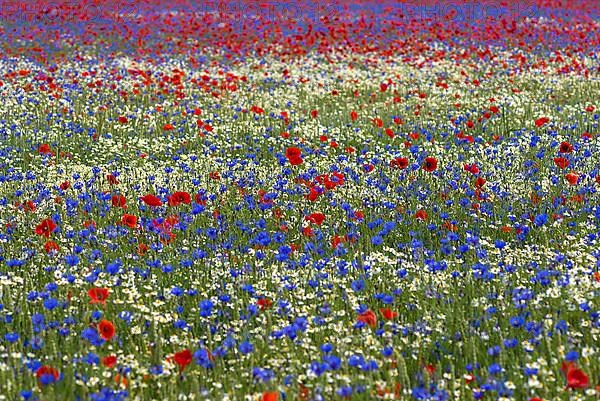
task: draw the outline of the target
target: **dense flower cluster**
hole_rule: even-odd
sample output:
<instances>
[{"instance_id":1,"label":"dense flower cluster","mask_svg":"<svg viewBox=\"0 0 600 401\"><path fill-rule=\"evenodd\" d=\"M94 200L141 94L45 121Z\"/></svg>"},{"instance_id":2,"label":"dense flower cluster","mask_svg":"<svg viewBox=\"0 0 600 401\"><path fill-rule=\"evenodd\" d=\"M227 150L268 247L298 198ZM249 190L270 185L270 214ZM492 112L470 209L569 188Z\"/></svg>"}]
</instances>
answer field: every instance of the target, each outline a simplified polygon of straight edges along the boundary
<instances>
[{"instance_id":1,"label":"dense flower cluster","mask_svg":"<svg viewBox=\"0 0 600 401\"><path fill-rule=\"evenodd\" d=\"M0 8L3 55L0 72L0 400L394 400L597 400L600 395L600 121L599 3L589 0L530 0L519 2L412 1L255 2L251 1L195 2L56 1L22 2L10 0Z\"/></svg>"}]
</instances>

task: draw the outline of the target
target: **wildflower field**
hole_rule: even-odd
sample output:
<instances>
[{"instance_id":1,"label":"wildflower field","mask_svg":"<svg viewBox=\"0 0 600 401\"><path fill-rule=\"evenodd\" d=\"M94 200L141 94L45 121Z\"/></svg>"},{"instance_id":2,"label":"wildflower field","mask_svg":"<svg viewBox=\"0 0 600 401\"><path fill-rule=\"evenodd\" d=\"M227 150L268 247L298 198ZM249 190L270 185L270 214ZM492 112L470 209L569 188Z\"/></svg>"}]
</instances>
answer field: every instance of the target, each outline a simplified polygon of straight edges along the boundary
<instances>
[{"instance_id":1,"label":"wildflower field","mask_svg":"<svg viewBox=\"0 0 600 401\"><path fill-rule=\"evenodd\" d=\"M404 400L599 400L600 394L600 2L593 0L455 1L217 1L44 0L32 2L2 0L0 12L0 400L232 400L265 401Z\"/></svg>"}]
</instances>

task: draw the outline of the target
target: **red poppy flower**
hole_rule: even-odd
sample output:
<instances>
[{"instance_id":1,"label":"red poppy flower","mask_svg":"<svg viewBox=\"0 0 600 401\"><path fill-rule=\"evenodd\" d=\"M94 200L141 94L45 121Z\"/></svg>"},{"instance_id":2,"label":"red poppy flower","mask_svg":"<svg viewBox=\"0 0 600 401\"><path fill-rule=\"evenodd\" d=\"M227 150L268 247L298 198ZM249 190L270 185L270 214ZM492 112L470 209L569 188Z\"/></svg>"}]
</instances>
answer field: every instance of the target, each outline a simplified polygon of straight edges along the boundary
<instances>
[{"instance_id":1,"label":"red poppy flower","mask_svg":"<svg viewBox=\"0 0 600 401\"><path fill-rule=\"evenodd\" d=\"M564 169L569 166L570 163L566 158L562 157L556 157L553 159L556 166L557 166L561 169Z\"/></svg>"},{"instance_id":2,"label":"red poppy flower","mask_svg":"<svg viewBox=\"0 0 600 401\"><path fill-rule=\"evenodd\" d=\"M122 195L113 195L111 198L111 202L113 207L118 207L125 208L126 202L126 198Z\"/></svg>"},{"instance_id":3,"label":"red poppy flower","mask_svg":"<svg viewBox=\"0 0 600 401\"><path fill-rule=\"evenodd\" d=\"M538 397L533 397L528 400L530 401L544 401L544 400Z\"/></svg>"},{"instance_id":4,"label":"red poppy flower","mask_svg":"<svg viewBox=\"0 0 600 401\"><path fill-rule=\"evenodd\" d=\"M255 113L258 114L262 114L264 113L264 109L255 105L253 105L250 110Z\"/></svg>"},{"instance_id":5,"label":"red poppy flower","mask_svg":"<svg viewBox=\"0 0 600 401\"><path fill-rule=\"evenodd\" d=\"M373 118L372 121L375 126L379 128L382 128L383 126L383 120L379 118Z\"/></svg>"},{"instance_id":6,"label":"red poppy flower","mask_svg":"<svg viewBox=\"0 0 600 401\"><path fill-rule=\"evenodd\" d=\"M377 320L376 316L374 312L370 310L368 310L358 315L357 320L366 324L373 328L376 326Z\"/></svg>"},{"instance_id":7,"label":"red poppy flower","mask_svg":"<svg viewBox=\"0 0 600 401\"><path fill-rule=\"evenodd\" d=\"M279 393L277 392L264 392L262 396L261 401L277 401L278 399Z\"/></svg>"},{"instance_id":8,"label":"red poppy flower","mask_svg":"<svg viewBox=\"0 0 600 401\"><path fill-rule=\"evenodd\" d=\"M322 191L321 191L315 187L311 187L310 190L309 194L306 195L306 198L311 201L313 202L317 200L317 199L322 193Z\"/></svg>"},{"instance_id":9,"label":"red poppy flower","mask_svg":"<svg viewBox=\"0 0 600 401\"><path fill-rule=\"evenodd\" d=\"M294 165L298 165L302 164L303 160L301 156L301 151L299 148L295 147L290 147L286 149L286 157L291 164Z\"/></svg>"},{"instance_id":10,"label":"red poppy flower","mask_svg":"<svg viewBox=\"0 0 600 401\"><path fill-rule=\"evenodd\" d=\"M391 310L392 309L386 308L380 308L380 312L384 318L384 319L389 320L393 319L398 316L398 313Z\"/></svg>"},{"instance_id":11,"label":"red poppy flower","mask_svg":"<svg viewBox=\"0 0 600 401\"><path fill-rule=\"evenodd\" d=\"M486 180L484 178L480 177L478 177L475 182L475 186L478 188L484 187L483 186L486 182Z\"/></svg>"},{"instance_id":12,"label":"red poppy flower","mask_svg":"<svg viewBox=\"0 0 600 401\"><path fill-rule=\"evenodd\" d=\"M42 384L40 380L43 376L50 376L54 379L50 382L55 382L59 380L60 374L58 370L52 367L46 365L42 365L44 366L39 367L36 372L36 376L41 385Z\"/></svg>"},{"instance_id":13,"label":"red poppy flower","mask_svg":"<svg viewBox=\"0 0 600 401\"><path fill-rule=\"evenodd\" d=\"M317 212L318 213L313 213L307 216L305 216L304 220L306 221L310 221L310 222L315 224L320 225L324 222L325 218L325 216L323 213Z\"/></svg>"},{"instance_id":14,"label":"red poppy flower","mask_svg":"<svg viewBox=\"0 0 600 401\"><path fill-rule=\"evenodd\" d=\"M309 398L310 393L310 389L306 387L302 384L299 384L298 399L298 401L307 401Z\"/></svg>"},{"instance_id":15,"label":"red poppy flower","mask_svg":"<svg viewBox=\"0 0 600 401\"><path fill-rule=\"evenodd\" d=\"M566 377L567 381L567 388L574 389L581 389L589 387L589 377L579 368L572 364L567 369Z\"/></svg>"},{"instance_id":16,"label":"red poppy flower","mask_svg":"<svg viewBox=\"0 0 600 401\"><path fill-rule=\"evenodd\" d=\"M114 337L115 333L115 328L113 323L105 319L103 319L99 322L98 327L98 331L100 335L105 341L109 341Z\"/></svg>"},{"instance_id":17,"label":"red poppy flower","mask_svg":"<svg viewBox=\"0 0 600 401\"><path fill-rule=\"evenodd\" d=\"M568 361L566 361L561 364L561 368L560 368L565 377L568 371L568 370L576 366L574 362Z\"/></svg>"},{"instance_id":18,"label":"red poppy flower","mask_svg":"<svg viewBox=\"0 0 600 401\"><path fill-rule=\"evenodd\" d=\"M119 116L118 118L118 122L122 124L126 124L128 121L128 119L124 116Z\"/></svg>"},{"instance_id":19,"label":"red poppy flower","mask_svg":"<svg viewBox=\"0 0 600 401\"><path fill-rule=\"evenodd\" d=\"M137 253L139 256L143 256L149 249L148 245L144 244L145 243L140 243L137 248Z\"/></svg>"},{"instance_id":20,"label":"red poppy flower","mask_svg":"<svg viewBox=\"0 0 600 401\"><path fill-rule=\"evenodd\" d=\"M44 219L41 223L36 226L35 231L36 234L39 235L49 238L51 233L55 230L57 226L53 221L52 219Z\"/></svg>"},{"instance_id":21,"label":"red poppy flower","mask_svg":"<svg viewBox=\"0 0 600 401\"><path fill-rule=\"evenodd\" d=\"M436 370L436 367L432 364L427 364L425 367L425 369L431 377L435 372Z\"/></svg>"},{"instance_id":22,"label":"red poppy flower","mask_svg":"<svg viewBox=\"0 0 600 401\"><path fill-rule=\"evenodd\" d=\"M177 206L183 203L184 204L190 204L191 202L191 198L190 194L186 192L181 191L179 192L175 192L170 196L168 198L168 202L169 206Z\"/></svg>"},{"instance_id":23,"label":"red poppy flower","mask_svg":"<svg viewBox=\"0 0 600 401\"><path fill-rule=\"evenodd\" d=\"M163 130L166 131L170 131L174 129L174 126L171 124L168 123L163 125Z\"/></svg>"},{"instance_id":24,"label":"red poppy flower","mask_svg":"<svg viewBox=\"0 0 600 401\"><path fill-rule=\"evenodd\" d=\"M117 357L114 355L109 355L111 356L104 357L101 362L105 367L109 368L109 369L114 367L115 366L117 361Z\"/></svg>"},{"instance_id":25,"label":"red poppy flower","mask_svg":"<svg viewBox=\"0 0 600 401\"><path fill-rule=\"evenodd\" d=\"M104 288L97 287L89 289L87 293L90 298L89 304L95 304L100 303L104 305L109 295L109 288Z\"/></svg>"},{"instance_id":26,"label":"red poppy flower","mask_svg":"<svg viewBox=\"0 0 600 401\"><path fill-rule=\"evenodd\" d=\"M175 353L173 357L173 360L179 367L181 373L185 368L185 367L191 363L193 356L190 350L186 349Z\"/></svg>"},{"instance_id":27,"label":"red poppy flower","mask_svg":"<svg viewBox=\"0 0 600 401\"><path fill-rule=\"evenodd\" d=\"M286 157L289 158L293 158L300 157L301 155L301 149L300 149L296 147L288 147L286 150Z\"/></svg>"},{"instance_id":28,"label":"red poppy flower","mask_svg":"<svg viewBox=\"0 0 600 401\"><path fill-rule=\"evenodd\" d=\"M537 119L536 118L535 123L536 127L540 127L549 122L550 120L550 119L546 117L542 117Z\"/></svg>"},{"instance_id":29,"label":"red poppy flower","mask_svg":"<svg viewBox=\"0 0 600 401\"><path fill-rule=\"evenodd\" d=\"M125 214L122 217L121 222L122 224L131 228L136 228L137 226L137 218L135 215Z\"/></svg>"},{"instance_id":30,"label":"red poppy flower","mask_svg":"<svg viewBox=\"0 0 600 401\"><path fill-rule=\"evenodd\" d=\"M160 199L156 196L151 194L147 194L139 199L141 200L149 206L154 207L162 206L162 203Z\"/></svg>"},{"instance_id":31,"label":"red poppy flower","mask_svg":"<svg viewBox=\"0 0 600 401\"><path fill-rule=\"evenodd\" d=\"M41 144L38 149L38 153L43 154L55 155L53 154L55 153L51 150L50 145L46 144Z\"/></svg>"},{"instance_id":32,"label":"red poppy flower","mask_svg":"<svg viewBox=\"0 0 600 401\"><path fill-rule=\"evenodd\" d=\"M316 110L312 110L311 113L310 112L312 118L316 118L318 115L318 111Z\"/></svg>"},{"instance_id":33,"label":"red poppy flower","mask_svg":"<svg viewBox=\"0 0 600 401\"><path fill-rule=\"evenodd\" d=\"M24 211L29 212L34 212L37 208L35 204L34 204L32 200L28 200L26 203L22 204L15 203L15 207L22 207Z\"/></svg>"},{"instance_id":34,"label":"red poppy flower","mask_svg":"<svg viewBox=\"0 0 600 401\"><path fill-rule=\"evenodd\" d=\"M358 117L358 113L355 111L351 111L350 113L350 117L352 121L356 121Z\"/></svg>"},{"instance_id":35,"label":"red poppy flower","mask_svg":"<svg viewBox=\"0 0 600 401\"><path fill-rule=\"evenodd\" d=\"M177 224L179 223L179 218L176 216L173 215L166 217L162 225L165 228L169 229L173 227ZM155 224L155 221L153 221L153 224Z\"/></svg>"},{"instance_id":36,"label":"red poppy flower","mask_svg":"<svg viewBox=\"0 0 600 401\"><path fill-rule=\"evenodd\" d=\"M302 229L302 234L306 237L310 237L314 236L314 232L312 228L310 227L305 227L303 228Z\"/></svg>"},{"instance_id":37,"label":"red poppy flower","mask_svg":"<svg viewBox=\"0 0 600 401\"><path fill-rule=\"evenodd\" d=\"M126 376L120 374L116 374L114 378L114 381L117 386L121 387L128 387L129 382Z\"/></svg>"},{"instance_id":38,"label":"red poppy flower","mask_svg":"<svg viewBox=\"0 0 600 401\"><path fill-rule=\"evenodd\" d=\"M475 175L476 173L477 175L480 171L478 167L475 163L471 164L464 164L463 169L464 167L464 170L469 172Z\"/></svg>"},{"instance_id":39,"label":"red poppy flower","mask_svg":"<svg viewBox=\"0 0 600 401\"><path fill-rule=\"evenodd\" d=\"M424 221L425 220L428 218L428 215L426 211L421 209L415 213L415 217L416 219Z\"/></svg>"},{"instance_id":40,"label":"red poppy flower","mask_svg":"<svg viewBox=\"0 0 600 401\"><path fill-rule=\"evenodd\" d=\"M271 300L267 298L260 298L256 302L260 309L264 311L264 310L269 309L272 305L273 304Z\"/></svg>"},{"instance_id":41,"label":"red poppy flower","mask_svg":"<svg viewBox=\"0 0 600 401\"><path fill-rule=\"evenodd\" d=\"M566 178L570 185L575 185L577 184L579 179L579 175L576 173L571 172L571 173L566 174L565 177Z\"/></svg>"},{"instance_id":42,"label":"red poppy flower","mask_svg":"<svg viewBox=\"0 0 600 401\"><path fill-rule=\"evenodd\" d=\"M56 242L48 240L44 245L45 251L48 253L54 252L58 252L60 249L57 243L54 243Z\"/></svg>"},{"instance_id":43,"label":"red poppy flower","mask_svg":"<svg viewBox=\"0 0 600 401\"><path fill-rule=\"evenodd\" d=\"M112 174L108 174L106 177L107 180L110 185L118 185L119 183L118 179Z\"/></svg>"},{"instance_id":44,"label":"red poppy flower","mask_svg":"<svg viewBox=\"0 0 600 401\"><path fill-rule=\"evenodd\" d=\"M390 166L401 169L404 169L408 167L408 159L403 157L397 157L390 162Z\"/></svg>"},{"instance_id":45,"label":"red poppy flower","mask_svg":"<svg viewBox=\"0 0 600 401\"><path fill-rule=\"evenodd\" d=\"M432 172L437 169L438 163L437 159L432 157L427 157L423 165L423 169L429 172Z\"/></svg>"},{"instance_id":46,"label":"red poppy flower","mask_svg":"<svg viewBox=\"0 0 600 401\"><path fill-rule=\"evenodd\" d=\"M573 146L568 142L564 141L560 144L559 148L559 152L562 153L571 153L573 150Z\"/></svg>"},{"instance_id":47,"label":"red poppy flower","mask_svg":"<svg viewBox=\"0 0 600 401\"><path fill-rule=\"evenodd\" d=\"M331 247L334 249L343 242L344 242L343 238L341 238L337 235L335 235L331 240Z\"/></svg>"},{"instance_id":48,"label":"red poppy flower","mask_svg":"<svg viewBox=\"0 0 600 401\"><path fill-rule=\"evenodd\" d=\"M60 184L60 189L65 190L67 190L70 186L70 185L69 181L64 181L64 182Z\"/></svg>"}]
</instances>

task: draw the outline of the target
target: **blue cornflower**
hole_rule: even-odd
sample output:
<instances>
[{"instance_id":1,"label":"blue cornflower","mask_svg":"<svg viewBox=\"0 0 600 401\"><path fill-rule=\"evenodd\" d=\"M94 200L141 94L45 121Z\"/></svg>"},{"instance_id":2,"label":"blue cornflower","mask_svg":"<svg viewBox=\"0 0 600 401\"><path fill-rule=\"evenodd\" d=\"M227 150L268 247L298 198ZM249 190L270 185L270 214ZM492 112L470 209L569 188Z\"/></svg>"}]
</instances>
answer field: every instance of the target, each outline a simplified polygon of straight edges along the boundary
<instances>
[{"instance_id":1,"label":"blue cornflower","mask_svg":"<svg viewBox=\"0 0 600 401\"><path fill-rule=\"evenodd\" d=\"M548 218L547 214L543 213L538 215L534 217L534 223L537 227L541 227L542 226L547 222Z\"/></svg>"},{"instance_id":2,"label":"blue cornflower","mask_svg":"<svg viewBox=\"0 0 600 401\"><path fill-rule=\"evenodd\" d=\"M348 365L352 367L358 367L362 366L365 362L364 357L361 355L353 355L348 358Z\"/></svg>"},{"instance_id":3,"label":"blue cornflower","mask_svg":"<svg viewBox=\"0 0 600 401\"><path fill-rule=\"evenodd\" d=\"M353 390L351 386L343 386L336 390L336 394L343 398L346 398L351 397Z\"/></svg>"},{"instance_id":4,"label":"blue cornflower","mask_svg":"<svg viewBox=\"0 0 600 401\"><path fill-rule=\"evenodd\" d=\"M493 364L491 364L488 368L488 372L492 375L496 375L502 372L502 368L499 364L495 363Z\"/></svg>"},{"instance_id":5,"label":"blue cornflower","mask_svg":"<svg viewBox=\"0 0 600 401\"><path fill-rule=\"evenodd\" d=\"M177 297L184 295L184 290L181 288L176 286L171 289L171 294Z\"/></svg>"},{"instance_id":6,"label":"blue cornflower","mask_svg":"<svg viewBox=\"0 0 600 401\"><path fill-rule=\"evenodd\" d=\"M360 279L357 279L351 283L351 287L353 291L358 292L359 292L365 289L365 284L364 280Z\"/></svg>"},{"instance_id":7,"label":"blue cornflower","mask_svg":"<svg viewBox=\"0 0 600 401\"><path fill-rule=\"evenodd\" d=\"M516 328L521 326L525 323L525 319L521 316L517 316L515 317L511 317L509 320L510 325Z\"/></svg>"},{"instance_id":8,"label":"blue cornflower","mask_svg":"<svg viewBox=\"0 0 600 401\"><path fill-rule=\"evenodd\" d=\"M577 361L579 358L579 354L577 351L571 350L573 351L569 351L565 356L565 359L568 361Z\"/></svg>"},{"instance_id":9,"label":"blue cornflower","mask_svg":"<svg viewBox=\"0 0 600 401\"><path fill-rule=\"evenodd\" d=\"M425 388L423 387L416 387L412 389L411 393L412 397L416 399L417 400L426 400L429 398L429 394Z\"/></svg>"},{"instance_id":10,"label":"blue cornflower","mask_svg":"<svg viewBox=\"0 0 600 401\"><path fill-rule=\"evenodd\" d=\"M335 355L331 354L330 354L323 356L323 361L329 370L337 370L341 368L341 361L339 357Z\"/></svg>"},{"instance_id":11,"label":"blue cornflower","mask_svg":"<svg viewBox=\"0 0 600 401\"><path fill-rule=\"evenodd\" d=\"M66 256L65 257L65 262L67 265L72 267L77 265L79 262L79 257L76 255L68 255Z\"/></svg>"},{"instance_id":12,"label":"blue cornflower","mask_svg":"<svg viewBox=\"0 0 600 401\"><path fill-rule=\"evenodd\" d=\"M322 352L326 354L331 352L333 349L333 345L329 343L323 343L320 348Z\"/></svg>"},{"instance_id":13,"label":"blue cornflower","mask_svg":"<svg viewBox=\"0 0 600 401\"><path fill-rule=\"evenodd\" d=\"M19 340L19 334L15 332L11 332L13 333L7 333L5 336L5 340L9 342L9 343L13 343Z\"/></svg>"},{"instance_id":14,"label":"blue cornflower","mask_svg":"<svg viewBox=\"0 0 600 401\"><path fill-rule=\"evenodd\" d=\"M90 365L97 365L100 363L100 359L99 356L91 352L89 353L88 353L85 359L85 362Z\"/></svg>"},{"instance_id":15,"label":"blue cornflower","mask_svg":"<svg viewBox=\"0 0 600 401\"><path fill-rule=\"evenodd\" d=\"M205 299L207 300L202 300L199 304L200 312L200 316L205 317L207 317L211 315L214 304L213 303L210 299Z\"/></svg>"},{"instance_id":16,"label":"blue cornflower","mask_svg":"<svg viewBox=\"0 0 600 401\"><path fill-rule=\"evenodd\" d=\"M33 316L32 314L31 320L33 325L43 325L45 321L45 318L43 314L34 314Z\"/></svg>"},{"instance_id":17,"label":"blue cornflower","mask_svg":"<svg viewBox=\"0 0 600 401\"><path fill-rule=\"evenodd\" d=\"M44 299L43 305L45 309L52 310L59 306L58 300L57 300L54 298L49 298L45 300Z\"/></svg>"},{"instance_id":18,"label":"blue cornflower","mask_svg":"<svg viewBox=\"0 0 600 401\"><path fill-rule=\"evenodd\" d=\"M243 341L245 342L240 343L238 348L241 353L245 355L253 352L254 351L254 347L250 342L246 341Z\"/></svg>"},{"instance_id":19,"label":"blue cornflower","mask_svg":"<svg viewBox=\"0 0 600 401\"><path fill-rule=\"evenodd\" d=\"M376 235L371 238L371 243L376 246L381 245L383 243L383 239L380 235Z\"/></svg>"},{"instance_id":20,"label":"blue cornflower","mask_svg":"<svg viewBox=\"0 0 600 401\"><path fill-rule=\"evenodd\" d=\"M496 345L497 346L489 347L487 352L489 356L494 356L494 357L499 355L501 350L500 346Z\"/></svg>"}]
</instances>

